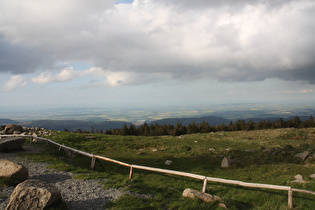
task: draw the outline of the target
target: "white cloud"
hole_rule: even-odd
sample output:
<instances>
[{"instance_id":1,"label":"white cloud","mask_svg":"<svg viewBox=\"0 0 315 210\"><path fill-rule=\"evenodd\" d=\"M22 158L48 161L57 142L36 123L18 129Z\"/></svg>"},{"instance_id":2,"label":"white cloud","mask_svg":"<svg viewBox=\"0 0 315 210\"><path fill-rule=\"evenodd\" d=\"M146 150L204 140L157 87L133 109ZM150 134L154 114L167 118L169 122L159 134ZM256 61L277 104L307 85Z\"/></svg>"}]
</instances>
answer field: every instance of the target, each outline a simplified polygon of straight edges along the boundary
<instances>
[{"instance_id":1,"label":"white cloud","mask_svg":"<svg viewBox=\"0 0 315 210\"><path fill-rule=\"evenodd\" d=\"M143 84L156 81L161 79L165 80L170 78L167 74L157 73L152 74L144 73L124 72L117 72L107 71L106 74L106 79L105 84L109 86L118 87L118 86L135 85Z\"/></svg>"},{"instance_id":2,"label":"white cloud","mask_svg":"<svg viewBox=\"0 0 315 210\"><path fill-rule=\"evenodd\" d=\"M76 78L84 76L87 73L79 71L76 71L71 67L68 68L64 69L58 74L54 77L54 81L59 82L63 82L70 81Z\"/></svg>"},{"instance_id":3,"label":"white cloud","mask_svg":"<svg viewBox=\"0 0 315 210\"><path fill-rule=\"evenodd\" d=\"M296 93L300 94L299 93L305 94L310 93L315 93L315 90L313 89L303 89L299 90L285 90L281 91L284 93L291 94L298 94Z\"/></svg>"},{"instance_id":4,"label":"white cloud","mask_svg":"<svg viewBox=\"0 0 315 210\"><path fill-rule=\"evenodd\" d=\"M37 77L32 79L32 82L41 84L45 84L50 82L53 81L52 75L48 72L44 72L42 73L38 76Z\"/></svg>"},{"instance_id":5,"label":"white cloud","mask_svg":"<svg viewBox=\"0 0 315 210\"><path fill-rule=\"evenodd\" d=\"M108 86L117 87L119 86L134 85L146 83L161 79L169 79L170 77L167 73L141 73L122 71L117 72L117 71L104 70L104 69L97 67L92 67L86 70L81 70L83 71L76 70L72 67L68 67L55 74L48 72L43 72L36 77L31 79L33 83L41 84L45 84L53 82L66 82L74 80L80 78L89 76L96 79L103 79L104 83L101 83L97 80L91 80L89 84L84 85L83 87Z\"/></svg>"},{"instance_id":6,"label":"white cloud","mask_svg":"<svg viewBox=\"0 0 315 210\"><path fill-rule=\"evenodd\" d=\"M15 76L11 76L9 80L3 85L3 90L7 92L8 91L10 91L19 87L22 87L26 85L27 83L25 77L24 77L20 75L13 75Z\"/></svg>"},{"instance_id":7,"label":"white cloud","mask_svg":"<svg viewBox=\"0 0 315 210\"><path fill-rule=\"evenodd\" d=\"M106 84L107 84L114 87L126 85L133 84L137 81L137 77L134 73L126 72L109 72L106 78Z\"/></svg>"},{"instance_id":8,"label":"white cloud","mask_svg":"<svg viewBox=\"0 0 315 210\"><path fill-rule=\"evenodd\" d=\"M67 82L73 80L77 78L83 77L87 75L93 75L93 74L97 76L101 75L102 70L98 68L94 68L94 67L87 70L82 71L74 70L74 68L72 67L67 67L59 72L58 74L54 75L53 75L49 72L43 72L38 76L32 79L32 82L40 84L44 84L52 82Z\"/></svg>"}]
</instances>

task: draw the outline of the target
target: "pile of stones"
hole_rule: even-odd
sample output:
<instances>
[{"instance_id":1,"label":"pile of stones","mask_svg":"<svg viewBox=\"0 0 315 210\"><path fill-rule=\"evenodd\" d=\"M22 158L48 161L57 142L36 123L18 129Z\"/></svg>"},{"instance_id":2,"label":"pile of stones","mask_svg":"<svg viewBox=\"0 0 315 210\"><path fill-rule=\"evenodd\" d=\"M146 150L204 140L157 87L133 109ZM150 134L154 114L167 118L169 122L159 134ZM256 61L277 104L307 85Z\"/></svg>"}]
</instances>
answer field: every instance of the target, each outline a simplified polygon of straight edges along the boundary
<instances>
[{"instance_id":1,"label":"pile of stones","mask_svg":"<svg viewBox=\"0 0 315 210\"><path fill-rule=\"evenodd\" d=\"M62 199L60 191L53 185L49 183L45 182L41 180L28 180L28 169L22 165L8 160L0 159L0 179L3 184L16 186L13 192L10 197L10 201L5 210L18 209L45 209L50 206L54 205ZM11 138L0 139L0 152L9 152L21 149L25 139L18 137L9 137Z\"/></svg>"},{"instance_id":2,"label":"pile of stones","mask_svg":"<svg viewBox=\"0 0 315 210\"><path fill-rule=\"evenodd\" d=\"M54 131L43 128L35 127L29 128L20 126L20 125L9 124L7 125L1 125L0 128L0 136L1 134L4 135L31 135L35 137L40 136L45 137L43 136L48 136L52 135Z\"/></svg>"}]
</instances>

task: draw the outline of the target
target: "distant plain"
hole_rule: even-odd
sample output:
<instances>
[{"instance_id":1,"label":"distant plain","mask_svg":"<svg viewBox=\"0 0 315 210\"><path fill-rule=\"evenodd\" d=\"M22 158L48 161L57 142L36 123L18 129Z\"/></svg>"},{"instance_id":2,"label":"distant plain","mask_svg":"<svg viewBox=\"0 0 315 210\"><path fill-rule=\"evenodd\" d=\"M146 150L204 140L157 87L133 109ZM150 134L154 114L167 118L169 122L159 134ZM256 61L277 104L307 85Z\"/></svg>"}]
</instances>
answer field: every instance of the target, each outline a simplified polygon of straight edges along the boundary
<instances>
[{"instance_id":1,"label":"distant plain","mask_svg":"<svg viewBox=\"0 0 315 210\"><path fill-rule=\"evenodd\" d=\"M35 107L20 106L16 107L0 107L0 119L9 119L17 121L46 120L83 120L96 122L113 121L123 121L137 124L145 122L149 122L162 119L171 118L201 117L206 116L216 116L228 119L268 118L288 118L296 116L306 116L315 115L315 103L298 103L294 104L290 103L274 103L241 103L239 104L226 104L204 105L187 106L149 107L124 107L120 106L114 107L69 107L57 106Z\"/></svg>"}]
</instances>

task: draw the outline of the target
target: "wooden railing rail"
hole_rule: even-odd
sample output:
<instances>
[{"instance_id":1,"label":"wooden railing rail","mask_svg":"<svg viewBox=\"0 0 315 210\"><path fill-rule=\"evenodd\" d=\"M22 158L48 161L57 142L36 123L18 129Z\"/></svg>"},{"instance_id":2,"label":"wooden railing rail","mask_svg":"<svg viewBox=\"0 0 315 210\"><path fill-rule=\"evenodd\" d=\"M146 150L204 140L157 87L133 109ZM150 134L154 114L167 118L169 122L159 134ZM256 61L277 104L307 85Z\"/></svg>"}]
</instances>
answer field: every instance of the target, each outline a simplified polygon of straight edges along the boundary
<instances>
[{"instance_id":1,"label":"wooden railing rail","mask_svg":"<svg viewBox=\"0 0 315 210\"><path fill-rule=\"evenodd\" d=\"M96 158L99 159L111 162L131 168L130 169L129 179L132 179L133 173L133 169L138 169L157 172L175 175L188 177L197 179L204 180L202 192L206 192L207 183L208 181L220 183L237 185L247 187L278 190L288 191L288 207L293 209L293 191L296 192L306 193L308 194L315 195L315 192L311 191L293 188L289 186L283 186L266 184L254 183L250 183L241 181L218 178L209 177L190 173L158 168L130 164L109 158L97 155L92 154L72 148L67 146L63 144L60 144L49 139L30 135L18 135L0 135L0 140L2 136L3 137L31 137L30 143L34 138L48 142L55 145L59 147L82 155L87 156L92 158L91 164L91 168L94 168Z\"/></svg>"}]
</instances>

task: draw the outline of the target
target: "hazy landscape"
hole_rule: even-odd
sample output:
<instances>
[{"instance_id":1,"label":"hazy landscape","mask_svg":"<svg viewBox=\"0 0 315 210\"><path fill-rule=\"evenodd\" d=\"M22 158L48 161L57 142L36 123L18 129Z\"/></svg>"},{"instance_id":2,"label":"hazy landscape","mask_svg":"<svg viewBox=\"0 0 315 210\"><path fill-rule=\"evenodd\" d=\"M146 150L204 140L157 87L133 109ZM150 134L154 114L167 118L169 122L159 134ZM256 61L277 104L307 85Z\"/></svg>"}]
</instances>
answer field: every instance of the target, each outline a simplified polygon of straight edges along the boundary
<instances>
[{"instance_id":1,"label":"hazy landscape","mask_svg":"<svg viewBox=\"0 0 315 210\"><path fill-rule=\"evenodd\" d=\"M2 108L0 112L0 124L20 124L27 127L41 127L54 130L62 130L66 129L71 130L83 129L90 130L92 127L96 129L104 129L121 128L124 123L128 124L140 125L144 123L172 124L174 125L179 122L186 126L193 121L197 123L207 122L211 125L223 124L227 124L231 121L235 122L237 119L252 120L256 122L263 120L276 120L280 118L287 119L298 116L303 120L308 119L311 115L315 117L315 104L285 104L257 103L250 103L246 104L227 104L203 106L177 107L139 108L131 108L127 109L122 107L110 108L99 108L95 107L85 108L28 108Z\"/></svg>"}]
</instances>

